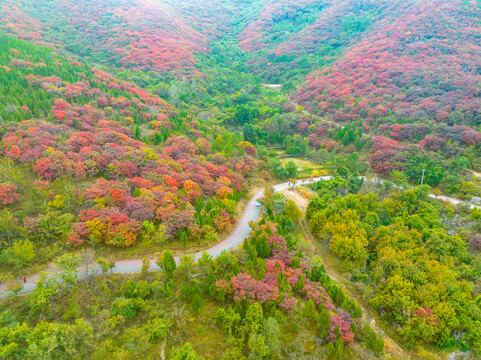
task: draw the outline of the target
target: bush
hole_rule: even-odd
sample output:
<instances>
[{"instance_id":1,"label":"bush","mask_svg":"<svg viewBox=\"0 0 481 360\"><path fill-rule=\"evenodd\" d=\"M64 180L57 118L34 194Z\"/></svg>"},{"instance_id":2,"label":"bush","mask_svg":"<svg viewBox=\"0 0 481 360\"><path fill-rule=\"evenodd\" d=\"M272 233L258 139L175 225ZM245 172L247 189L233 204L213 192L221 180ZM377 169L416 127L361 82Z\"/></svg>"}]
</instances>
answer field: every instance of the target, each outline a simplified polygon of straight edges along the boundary
<instances>
[{"instance_id":1,"label":"bush","mask_svg":"<svg viewBox=\"0 0 481 360\"><path fill-rule=\"evenodd\" d=\"M1 254L0 259L1 264L8 267L12 267L17 270L27 265L31 264L36 255L35 250L35 246L30 240L26 240L14 242L13 246L8 248Z\"/></svg>"},{"instance_id":2,"label":"bush","mask_svg":"<svg viewBox=\"0 0 481 360\"><path fill-rule=\"evenodd\" d=\"M376 333L370 326L366 325L363 329L363 333L366 343L367 347L379 353L383 352L384 346L384 342L381 336L378 336Z\"/></svg>"},{"instance_id":3,"label":"bush","mask_svg":"<svg viewBox=\"0 0 481 360\"><path fill-rule=\"evenodd\" d=\"M176 349L172 350L171 360L195 360L199 359L199 357L193 348L189 343L186 343L183 347Z\"/></svg>"},{"instance_id":4,"label":"bush","mask_svg":"<svg viewBox=\"0 0 481 360\"><path fill-rule=\"evenodd\" d=\"M152 338L164 338L169 334L171 326L172 326L172 320L170 319L156 318L149 321L149 322L145 327L146 331L150 334Z\"/></svg>"},{"instance_id":5,"label":"bush","mask_svg":"<svg viewBox=\"0 0 481 360\"><path fill-rule=\"evenodd\" d=\"M135 317L136 313L135 302L133 299L129 299L122 297L118 298L117 297L111 305L111 311L113 315L121 315L128 319L131 319Z\"/></svg>"},{"instance_id":6,"label":"bush","mask_svg":"<svg viewBox=\"0 0 481 360\"><path fill-rule=\"evenodd\" d=\"M127 298L133 298L144 299L150 296L152 292L152 288L150 284L143 280L141 280L136 283L132 280L129 280L122 285L121 290L122 294Z\"/></svg>"}]
</instances>

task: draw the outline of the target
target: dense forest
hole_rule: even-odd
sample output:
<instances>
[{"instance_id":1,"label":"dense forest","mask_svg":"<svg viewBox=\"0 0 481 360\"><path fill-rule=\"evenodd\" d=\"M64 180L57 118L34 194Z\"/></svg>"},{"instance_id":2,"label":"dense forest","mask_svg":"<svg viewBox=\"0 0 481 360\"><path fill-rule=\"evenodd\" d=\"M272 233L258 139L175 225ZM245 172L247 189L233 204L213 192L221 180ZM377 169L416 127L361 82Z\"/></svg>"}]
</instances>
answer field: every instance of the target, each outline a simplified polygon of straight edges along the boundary
<instances>
[{"instance_id":1,"label":"dense forest","mask_svg":"<svg viewBox=\"0 0 481 360\"><path fill-rule=\"evenodd\" d=\"M481 354L481 127L480 2L476 0L211 0L2 0L0 10L0 359L477 359Z\"/></svg>"}]
</instances>

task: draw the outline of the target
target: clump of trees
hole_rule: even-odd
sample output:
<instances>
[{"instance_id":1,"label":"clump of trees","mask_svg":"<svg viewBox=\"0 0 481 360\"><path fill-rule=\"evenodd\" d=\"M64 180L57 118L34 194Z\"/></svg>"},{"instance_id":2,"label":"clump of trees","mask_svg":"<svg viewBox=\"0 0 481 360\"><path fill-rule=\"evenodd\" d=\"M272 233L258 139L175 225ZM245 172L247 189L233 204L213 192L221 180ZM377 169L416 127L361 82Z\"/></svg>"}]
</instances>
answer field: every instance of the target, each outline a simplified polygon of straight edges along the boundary
<instances>
[{"instance_id":1,"label":"clump of trees","mask_svg":"<svg viewBox=\"0 0 481 360\"><path fill-rule=\"evenodd\" d=\"M452 346L461 347L465 346L477 352L481 351L479 337L480 305L477 293L479 287L476 282L476 265L479 261L477 226L474 222L461 230L451 219L456 215L435 202L427 198L428 187L422 187L403 191L395 190L383 199L373 192L342 195L320 191L330 185L323 184L316 199L310 202L307 214L311 230L318 238L329 242L331 250L353 270L352 279L363 283L364 288L369 290L369 302L393 323L399 324L398 331L408 345L422 342L442 347ZM470 217L477 218L477 211L473 209L472 214L465 215L466 225L471 222ZM457 296L441 289L455 289ZM377 346L374 338L370 340L372 347ZM327 182L335 187L335 179ZM464 334L457 337L452 334Z\"/></svg>"}]
</instances>

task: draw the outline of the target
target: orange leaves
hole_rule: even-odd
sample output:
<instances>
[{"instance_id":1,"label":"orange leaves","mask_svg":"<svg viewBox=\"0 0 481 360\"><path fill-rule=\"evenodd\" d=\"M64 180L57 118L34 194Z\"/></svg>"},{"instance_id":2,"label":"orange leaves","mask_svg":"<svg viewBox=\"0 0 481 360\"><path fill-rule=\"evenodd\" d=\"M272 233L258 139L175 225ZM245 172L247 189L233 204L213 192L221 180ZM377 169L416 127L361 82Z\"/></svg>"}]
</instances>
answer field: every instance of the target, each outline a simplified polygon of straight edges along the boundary
<instances>
[{"instance_id":1,"label":"orange leaves","mask_svg":"<svg viewBox=\"0 0 481 360\"><path fill-rule=\"evenodd\" d=\"M326 149L330 152L331 152L335 149L336 149L338 145L337 142L333 141L328 141L326 144Z\"/></svg>"},{"instance_id":2,"label":"orange leaves","mask_svg":"<svg viewBox=\"0 0 481 360\"><path fill-rule=\"evenodd\" d=\"M160 121L159 121L154 120L150 122L150 127L151 125L152 130L156 131L161 129L162 127L163 129L163 123Z\"/></svg>"},{"instance_id":3,"label":"orange leaves","mask_svg":"<svg viewBox=\"0 0 481 360\"><path fill-rule=\"evenodd\" d=\"M229 185L230 187L231 183L230 179L229 179L224 176L220 176L217 181L221 184L222 184L228 187Z\"/></svg>"},{"instance_id":4,"label":"orange leaves","mask_svg":"<svg viewBox=\"0 0 481 360\"><path fill-rule=\"evenodd\" d=\"M186 180L183 185L183 188L188 192L192 191L193 190L198 190L199 188L198 184L195 182L191 180Z\"/></svg>"},{"instance_id":5,"label":"orange leaves","mask_svg":"<svg viewBox=\"0 0 481 360\"><path fill-rule=\"evenodd\" d=\"M222 186L217 190L216 194L218 198L223 199L227 198L228 195L233 193L233 190L230 188L226 186Z\"/></svg>"},{"instance_id":6,"label":"orange leaves","mask_svg":"<svg viewBox=\"0 0 481 360\"><path fill-rule=\"evenodd\" d=\"M140 189L145 188L145 189L149 189L153 187L153 184L151 180L145 179L141 177L136 177L129 179L127 182L129 186L136 187Z\"/></svg>"},{"instance_id":7,"label":"orange leaves","mask_svg":"<svg viewBox=\"0 0 481 360\"><path fill-rule=\"evenodd\" d=\"M164 222L168 220L175 212L175 206L172 204L168 204L170 205L158 207L156 211L156 218L162 222Z\"/></svg>"},{"instance_id":8,"label":"orange leaves","mask_svg":"<svg viewBox=\"0 0 481 360\"><path fill-rule=\"evenodd\" d=\"M227 212L223 209L220 216L218 217L214 217L212 220L214 226L217 230L219 233L223 233L229 230L233 224L233 220Z\"/></svg>"},{"instance_id":9,"label":"orange leaves","mask_svg":"<svg viewBox=\"0 0 481 360\"><path fill-rule=\"evenodd\" d=\"M84 223L88 231L88 236L90 240L98 243L103 242L109 245L119 246L122 247L134 245L142 227L141 227L140 223L132 220L121 222L117 224L118 221L107 217L106 221L101 221L99 218L95 218Z\"/></svg>"},{"instance_id":10,"label":"orange leaves","mask_svg":"<svg viewBox=\"0 0 481 360\"><path fill-rule=\"evenodd\" d=\"M125 191L121 189L117 188L115 188L110 190L110 196L114 204L114 205L118 206L124 201L125 197Z\"/></svg>"},{"instance_id":11,"label":"orange leaves","mask_svg":"<svg viewBox=\"0 0 481 360\"><path fill-rule=\"evenodd\" d=\"M106 244L111 245L123 247L135 245L136 239L140 232L141 228L140 223L133 221L127 223L122 223L116 226L114 226L109 223L105 241Z\"/></svg>"},{"instance_id":12,"label":"orange leaves","mask_svg":"<svg viewBox=\"0 0 481 360\"><path fill-rule=\"evenodd\" d=\"M168 187L173 188L174 192L178 187L179 185L176 179L169 175L164 175L165 183Z\"/></svg>"}]
</instances>

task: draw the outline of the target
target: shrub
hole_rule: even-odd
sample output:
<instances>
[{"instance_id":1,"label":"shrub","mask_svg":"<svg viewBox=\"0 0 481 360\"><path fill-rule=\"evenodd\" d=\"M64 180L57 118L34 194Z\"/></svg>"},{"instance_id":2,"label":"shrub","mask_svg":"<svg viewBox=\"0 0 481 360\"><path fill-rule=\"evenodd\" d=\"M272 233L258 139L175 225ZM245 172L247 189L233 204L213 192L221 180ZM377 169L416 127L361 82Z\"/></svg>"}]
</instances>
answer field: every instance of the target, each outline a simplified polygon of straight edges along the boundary
<instances>
[{"instance_id":1,"label":"shrub","mask_svg":"<svg viewBox=\"0 0 481 360\"><path fill-rule=\"evenodd\" d=\"M118 298L117 297L111 305L111 311L113 315L121 315L128 319L131 319L135 317L136 313L135 302L133 299L129 299L122 297Z\"/></svg>"}]
</instances>

